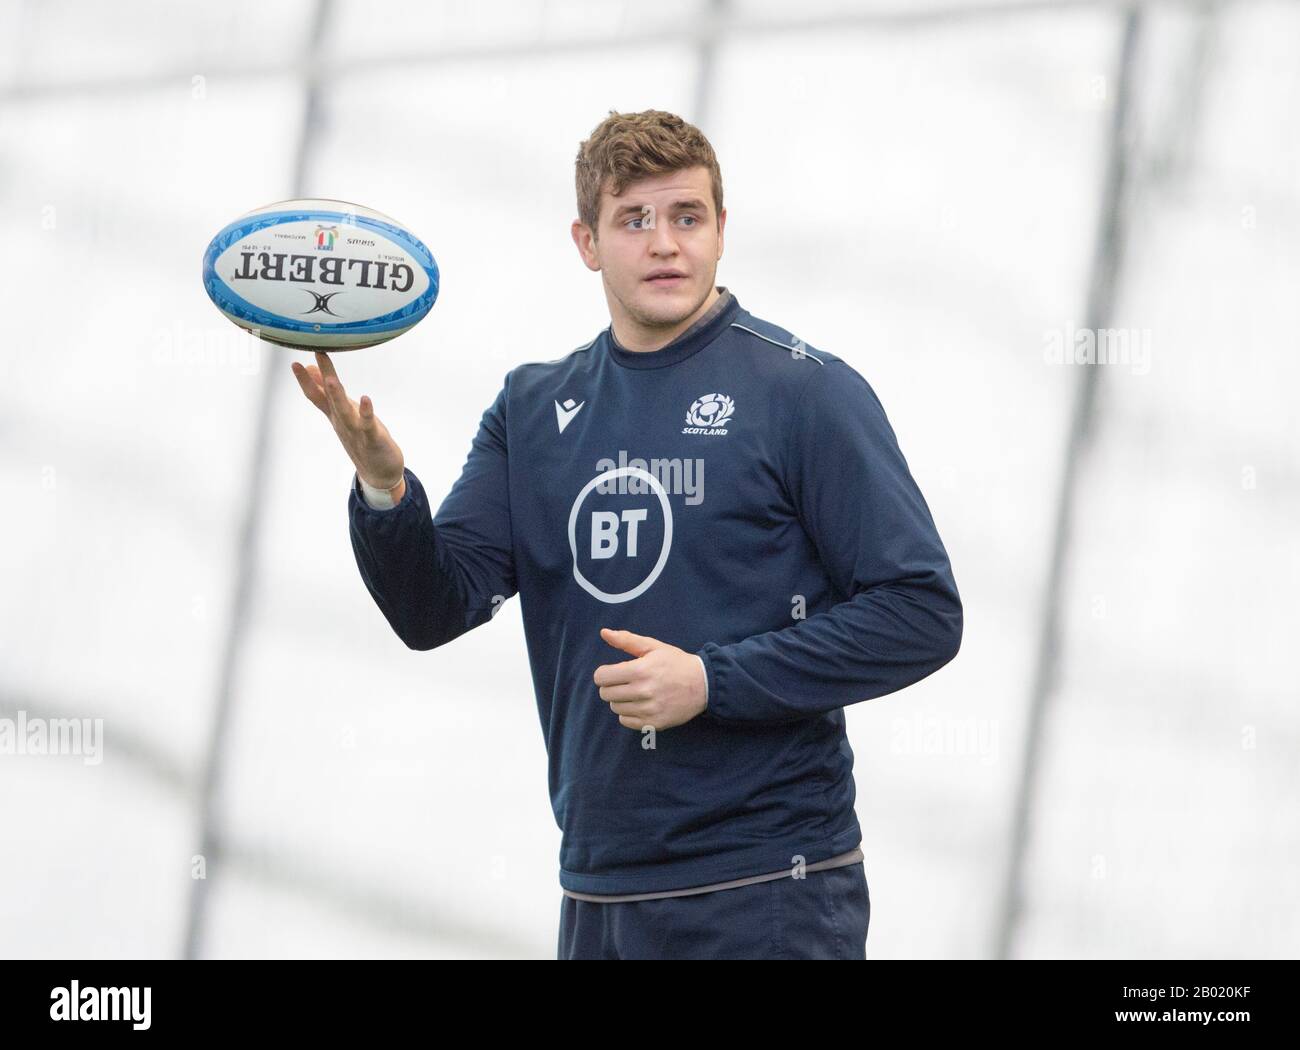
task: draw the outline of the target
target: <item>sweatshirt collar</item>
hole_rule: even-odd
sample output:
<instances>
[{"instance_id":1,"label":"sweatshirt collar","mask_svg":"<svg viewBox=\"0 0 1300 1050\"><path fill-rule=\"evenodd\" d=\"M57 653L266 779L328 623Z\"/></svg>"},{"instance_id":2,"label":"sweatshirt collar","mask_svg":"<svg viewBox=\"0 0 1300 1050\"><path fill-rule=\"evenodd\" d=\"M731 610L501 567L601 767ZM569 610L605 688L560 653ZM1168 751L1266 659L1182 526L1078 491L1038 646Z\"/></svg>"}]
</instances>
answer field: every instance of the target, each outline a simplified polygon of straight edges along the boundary
<instances>
[{"instance_id":1,"label":"sweatshirt collar","mask_svg":"<svg viewBox=\"0 0 1300 1050\"><path fill-rule=\"evenodd\" d=\"M665 346L652 351L630 351L619 344L612 331L612 323L602 332L609 355L616 363L633 368L656 368L679 363L705 347L726 329L741 309L737 299L725 286L716 286L719 293L719 299L686 330Z\"/></svg>"}]
</instances>

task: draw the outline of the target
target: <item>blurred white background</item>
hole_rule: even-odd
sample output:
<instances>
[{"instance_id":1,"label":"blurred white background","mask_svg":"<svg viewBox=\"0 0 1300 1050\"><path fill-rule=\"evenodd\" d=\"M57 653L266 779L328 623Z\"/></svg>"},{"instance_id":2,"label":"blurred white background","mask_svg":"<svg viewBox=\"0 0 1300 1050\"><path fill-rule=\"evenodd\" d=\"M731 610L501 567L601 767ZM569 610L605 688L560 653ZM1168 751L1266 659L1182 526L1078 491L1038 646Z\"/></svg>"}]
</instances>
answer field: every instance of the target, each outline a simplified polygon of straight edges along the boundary
<instances>
[{"instance_id":1,"label":"blurred white background","mask_svg":"<svg viewBox=\"0 0 1300 1050\"><path fill-rule=\"evenodd\" d=\"M444 283L429 319L392 344L335 358L351 394L369 393L435 501L458 476L480 417L515 364L565 355L609 323L598 278L582 265L569 237L577 144L612 110L669 109L700 125L719 151L729 219L719 278L749 310L850 361L878 391L951 556L967 617L961 654L915 688L849 708L872 913L868 957L1295 957L1300 939L1300 689L1290 665L1300 576L1300 362L1300 6L1294 3L910 2L420 2L0 2L0 297L14 326L0 340L0 720L103 719L103 757L0 753L0 955L8 957L555 957L559 843L517 602L445 648L416 654L399 642L364 589L349 542L346 509L352 470L328 425L300 396L286 349L248 342L205 298L198 270L207 239L236 214L295 195L353 200L399 218L433 249ZM1127 333L1139 355L1094 365L1051 361L1052 341L1088 327Z\"/></svg>"}]
</instances>

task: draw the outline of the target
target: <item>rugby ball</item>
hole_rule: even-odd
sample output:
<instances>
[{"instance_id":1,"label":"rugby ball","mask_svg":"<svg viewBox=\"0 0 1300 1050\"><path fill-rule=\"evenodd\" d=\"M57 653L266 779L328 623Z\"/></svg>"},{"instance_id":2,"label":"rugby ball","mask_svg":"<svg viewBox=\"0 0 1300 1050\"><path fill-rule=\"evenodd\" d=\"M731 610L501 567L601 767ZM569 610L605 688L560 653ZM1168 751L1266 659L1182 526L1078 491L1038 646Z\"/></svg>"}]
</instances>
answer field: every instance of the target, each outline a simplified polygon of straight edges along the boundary
<instances>
[{"instance_id":1,"label":"rugby ball","mask_svg":"<svg viewBox=\"0 0 1300 1050\"><path fill-rule=\"evenodd\" d=\"M247 213L229 223L212 238L202 258L203 285L211 301L230 321L273 343L298 349L353 350L387 341L410 329L430 311L439 291L439 271L430 250L397 220L354 203L325 199L299 199L274 203Z\"/></svg>"}]
</instances>

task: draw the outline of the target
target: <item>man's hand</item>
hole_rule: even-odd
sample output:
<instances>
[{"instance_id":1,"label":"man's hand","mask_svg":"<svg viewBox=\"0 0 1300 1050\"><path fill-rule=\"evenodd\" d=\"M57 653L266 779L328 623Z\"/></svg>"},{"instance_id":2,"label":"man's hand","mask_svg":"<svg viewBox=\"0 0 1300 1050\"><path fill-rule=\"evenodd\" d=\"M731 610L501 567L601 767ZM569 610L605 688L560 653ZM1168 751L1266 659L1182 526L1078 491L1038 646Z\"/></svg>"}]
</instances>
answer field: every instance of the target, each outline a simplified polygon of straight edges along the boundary
<instances>
[{"instance_id":1,"label":"man's hand","mask_svg":"<svg viewBox=\"0 0 1300 1050\"><path fill-rule=\"evenodd\" d=\"M367 395L362 396L359 404L348 397L327 354L316 350L316 365L304 366L295 361L291 367L305 396L328 418L362 481L377 488L389 490L395 502L400 502L405 490L403 454L386 428L374 413L373 405Z\"/></svg>"},{"instance_id":2,"label":"man's hand","mask_svg":"<svg viewBox=\"0 0 1300 1050\"><path fill-rule=\"evenodd\" d=\"M605 642L637 658L599 666L594 673L593 680L599 687L600 698L608 703L622 725L637 730L647 726L662 730L690 721L705 710L707 685L704 669L698 656L656 639L627 631L603 628L600 634Z\"/></svg>"}]
</instances>

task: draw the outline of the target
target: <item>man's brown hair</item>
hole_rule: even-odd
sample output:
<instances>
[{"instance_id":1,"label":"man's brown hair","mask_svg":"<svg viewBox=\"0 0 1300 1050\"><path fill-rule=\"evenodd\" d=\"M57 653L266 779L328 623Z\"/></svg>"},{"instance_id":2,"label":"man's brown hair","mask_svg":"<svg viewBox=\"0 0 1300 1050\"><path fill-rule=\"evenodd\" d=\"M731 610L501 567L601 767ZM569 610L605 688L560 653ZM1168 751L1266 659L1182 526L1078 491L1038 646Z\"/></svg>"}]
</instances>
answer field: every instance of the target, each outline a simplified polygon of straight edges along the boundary
<instances>
[{"instance_id":1,"label":"man's brown hair","mask_svg":"<svg viewBox=\"0 0 1300 1050\"><path fill-rule=\"evenodd\" d=\"M638 113L621 113L611 110L608 117L580 145L576 160L576 187L579 218L596 236L602 190L608 179L610 193L616 197L631 183L647 177L703 165L710 173L716 221L722 210L723 193L720 169L712 145L699 129L672 113L649 109Z\"/></svg>"}]
</instances>

